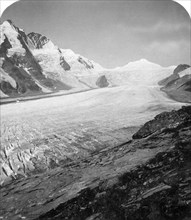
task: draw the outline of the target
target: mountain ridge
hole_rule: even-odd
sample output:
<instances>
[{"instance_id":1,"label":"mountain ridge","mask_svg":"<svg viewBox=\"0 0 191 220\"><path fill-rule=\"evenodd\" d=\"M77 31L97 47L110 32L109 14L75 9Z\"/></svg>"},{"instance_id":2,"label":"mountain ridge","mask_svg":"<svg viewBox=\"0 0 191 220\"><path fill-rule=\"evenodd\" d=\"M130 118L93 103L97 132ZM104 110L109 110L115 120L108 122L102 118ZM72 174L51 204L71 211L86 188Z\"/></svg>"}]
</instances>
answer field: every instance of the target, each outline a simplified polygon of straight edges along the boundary
<instances>
[{"instance_id":1,"label":"mountain ridge","mask_svg":"<svg viewBox=\"0 0 191 220\"><path fill-rule=\"evenodd\" d=\"M3 22L1 25L2 33L2 39L0 53L1 67L1 72L6 72L1 80L1 93L5 97L9 96L12 97L56 92L61 91L64 93L70 91L80 91L105 87L118 86L126 84L131 85L141 84L156 85L158 81L172 74L173 67L163 67L147 60L143 59L137 61L131 62L124 66L111 69L104 68L99 64L74 52L70 49L63 49L58 47L47 37L38 33L32 32L26 34L23 29L16 27L12 21L8 20ZM16 88L11 87L11 76L16 84ZM101 78L103 82L99 82ZM5 78L7 74L9 77Z\"/></svg>"}]
</instances>

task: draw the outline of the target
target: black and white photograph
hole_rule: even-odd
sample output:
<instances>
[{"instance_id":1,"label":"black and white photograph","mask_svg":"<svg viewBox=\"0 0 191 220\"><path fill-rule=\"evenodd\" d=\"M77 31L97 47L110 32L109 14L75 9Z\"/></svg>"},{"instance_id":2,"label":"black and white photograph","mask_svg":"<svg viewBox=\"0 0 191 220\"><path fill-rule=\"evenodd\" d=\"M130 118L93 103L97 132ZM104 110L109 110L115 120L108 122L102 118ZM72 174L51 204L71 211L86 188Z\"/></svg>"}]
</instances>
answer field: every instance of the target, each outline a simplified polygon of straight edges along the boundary
<instances>
[{"instance_id":1,"label":"black and white photograph","mask_svg":"<svg viewBox=\"0 0 191 220\"><path fill-rule=\"evenodd\" d=\"M189 14L180 3L170 0L21 0L13 3L2 12L0 22L0 126L1 130L0 149L0 220L191 220L191 19Z\"/></svg>"}]
</instances>

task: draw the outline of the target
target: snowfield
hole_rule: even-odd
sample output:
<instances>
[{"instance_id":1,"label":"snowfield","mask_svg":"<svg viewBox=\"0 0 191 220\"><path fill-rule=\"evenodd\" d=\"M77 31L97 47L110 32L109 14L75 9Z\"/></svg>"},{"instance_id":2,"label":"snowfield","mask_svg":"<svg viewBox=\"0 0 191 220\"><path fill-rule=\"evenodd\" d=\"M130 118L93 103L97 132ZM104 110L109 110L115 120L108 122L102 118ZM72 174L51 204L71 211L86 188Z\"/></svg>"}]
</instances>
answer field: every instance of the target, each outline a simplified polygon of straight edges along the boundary
<instances>
[{"instance_id":1,"label":"snowfield","mask_svg":"<svg viewBox=\"0 0 191 220\"><path fill-rule=\"evenodd\" d=\"M44 99L1 105L1 142L2 146L1 151L1 160L2 165L1 169L1 184L10 177L19 174L24 175L35 170L42 171L51 168L54 160L54 166L62 164L64 160L68 159L72 160L89 155L92 151L114 146L128 141L138 128L142 124L151 119L157 114L163 111L181 108L182 104L169 99L165 94L161 92L158 86L122 86L110 88L98 89L86 92L73 94L65 96L53 97Z\"/></svg>"}]
</instances>

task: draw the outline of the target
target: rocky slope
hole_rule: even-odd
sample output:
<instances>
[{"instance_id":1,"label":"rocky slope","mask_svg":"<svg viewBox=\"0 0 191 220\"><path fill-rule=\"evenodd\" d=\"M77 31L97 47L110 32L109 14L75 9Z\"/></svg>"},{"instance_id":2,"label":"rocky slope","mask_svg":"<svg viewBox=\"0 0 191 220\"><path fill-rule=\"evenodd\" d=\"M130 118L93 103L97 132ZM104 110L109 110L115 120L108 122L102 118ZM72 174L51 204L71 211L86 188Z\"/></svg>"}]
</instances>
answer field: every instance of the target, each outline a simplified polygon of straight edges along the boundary
<instances>
[{"instance_id":1,"label":"rocky slope","mask_svg":"<svg viewBox=\"0 0 191 220\"><path fill-rule=\"evenodd\" d=\"M0 217L3 219L71 219L102 220L111 219L150 220L187 220L191 218L191 179L191 106L187 106L179 110L159 115L152 121L144 125L139 132L139 139L130 141L121 145L110 149L106 149L92 153L89 157L71 163L69 162L59 167L42 174L33 175L29 177L17 179L13 182L0 188ZM155 124L159 124L158 129L153 129ZM166 126L162 121L166 120Z\"/></svg>"},{"instance_id":2,"label":"rocky slope","mask_svg":"<svg viewBox=\"0 0 191 220\"><path fill-rule=\"evenodd\" d=\"M172 98L178 101L183 102L191 102L191 68L189 65L183 64L181 64L177 66L173 72L173 74L159 82L159 85L163 86L162 89L164 91Z\"/></svg>"},{"instance_id":3,"label":"rocky slope","mask_svg":"<svg viewBox=\"0 0 191 220\"><path fill-rule=\"evenodd\" d=\"M171 129L175 128L181 124L181 123L185 123L190 120L191 114L191 108L187 107L182 107L181 109L177 111L173 110L172 112L164 112L158 115L152 120L146 123L145 124L140 130L133 135L133 139L137 139L144 138L158 131L159 130L167 129Z\"/></svg>"}]
</instances>

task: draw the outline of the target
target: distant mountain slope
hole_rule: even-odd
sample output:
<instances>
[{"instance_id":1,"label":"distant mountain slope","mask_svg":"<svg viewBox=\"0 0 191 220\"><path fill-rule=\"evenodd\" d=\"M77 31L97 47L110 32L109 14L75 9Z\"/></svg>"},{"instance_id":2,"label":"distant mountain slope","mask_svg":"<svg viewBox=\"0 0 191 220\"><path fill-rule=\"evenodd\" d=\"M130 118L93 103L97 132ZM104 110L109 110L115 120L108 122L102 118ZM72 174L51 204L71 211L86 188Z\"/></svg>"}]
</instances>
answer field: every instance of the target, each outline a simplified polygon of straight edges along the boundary
<instances>
[{"instance_id":1,"label":"distant mountain slope","mask_svg":"<svg viewBox=\"0 0 191 220\"><path fill-rule=\"evenodd\" d=\"M162 90L166 92L172 98L182 102L191 102L191 68L190 66L185 64L184 65L180 64L182 65L178 65L173 72L173 74L159 82L159 85L163 85Z\"/></svg>"},{"instance_id":2,"label":"distant mountain slope","mask_svg":"<svg viewBox=\"0 0 191 220\"><path fill-rule=\"evenodd\" d=\"M142 84L145 85L157 85L158 82L171 75L173 71L173 67L164 68L159 65L143 59L133 62L131 62L124 66L111 69L107 69L95 62L75 53L70 49L62 49L57 46L49 39L41 34L32 32L27 34L21 29L15 26L12 21L9 20L2 23L0 28L2 32L0 52L0 66L2 75L0 83L1 93L0 92L1 97L7 97L28 96L32 95L56 92L62 90L63 94L65 90L73 92L97 88L125 85L134 86Z\"/></svg>"},{"instance_id":3,"label":"distant mountain slope","mask_svg":"<svg viewBox=\"0 0 191 220\"><path fill-rule=\"evenodd\" d=\"M67 50L61 50L56 46L46 37L34 32L26 35L24 31L14 25L12 21L9 20L2 23L0 28L1 28L2 35L1 39L0 56L1 71L2 75L0 83L1 93L1 97L5 97L10 96L10 97L40 94L62 90L70 90L75 89L82 90L92 88L87 84L81 83L75 75L77 75L82 72L88 74L97 73L95 68L101 69L102 67L98 64L72 52L73 56L71 56L71 51ZM94 87L98 87L95 79ZM16 82L14 86L13 85L12 81ZM65 60L69 60L69 63Z\"/></svg>"},{"instance_id":4,"label":"distant mountain slope","mask_svg":"<svg viewBox=\"0 0 191 220\"><path fill-rule=\"evenodd\" d=\"M122 70L120 71L128 70L132 70L130 71L134 70L145 69L150 70L163 68L160 65L153 63L147 60L142 58L143 59L137 60L139 61L129 62L127 65L120 67L115 68L114 70Z\"/></svg>"},{"instance_id":5,"label":"distant mountain slope","mask_svg":"<svg viewBox=\"0 0 191 220\"><path fill-rule=\"evenodd\" d=\"M135 67L131 62L131 65L129 66L119 68L107 71L106 69L105 74L109 82L113 85L124 85L126 84L131 86L142 85L157 85L159 81L167 77L172 74L173 70L173 67L160 67L160 66L156 64L156 65L148 61L144 62L143 63L141 59L140 61L135 61L135 63L136 63ZM137 66L135 69L136 64L137 65Z\"/></svg>"}]
</instances>

